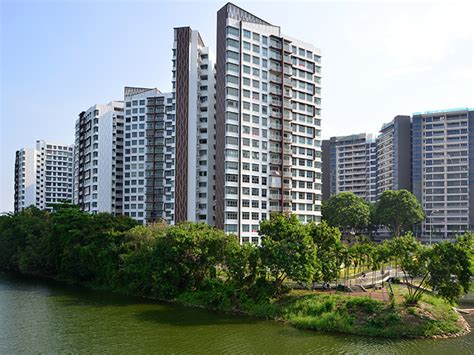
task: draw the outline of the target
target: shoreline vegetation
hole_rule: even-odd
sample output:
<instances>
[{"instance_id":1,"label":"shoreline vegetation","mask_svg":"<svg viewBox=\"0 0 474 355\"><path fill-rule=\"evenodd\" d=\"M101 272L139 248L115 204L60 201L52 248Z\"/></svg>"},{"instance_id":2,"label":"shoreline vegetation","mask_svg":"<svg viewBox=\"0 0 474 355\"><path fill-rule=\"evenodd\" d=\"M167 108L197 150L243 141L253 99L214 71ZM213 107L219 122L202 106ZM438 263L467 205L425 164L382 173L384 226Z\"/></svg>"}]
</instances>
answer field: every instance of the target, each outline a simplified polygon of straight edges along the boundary
<instances>
[{"instance_id":1,"label":"shoreline vegetation","mask_svg":"<svg viewBox=\"0 0 474 355\"><path fill-rule=\"evenodd\" d=\"M340 230L325 223L303 225L292 215L272 215L270 221L261 221L260 232L263 238L261 246L240 245L235 237L203 224L184 223L177 226L170 226L160 223L148 226L139 226L126 216L115 217L109 214L89 215L70 205L61 205L52 213L29 207L16 215L0 216L0 270L47 278L96 289L212 310L286 322L295 327L329 333L337 333L396 338L449 337L467 334L470 326L452 307L456 299L469 290L472 271L472 235L466 235L454 243L443 243L430 249L422 248L410 235L394 238L393 242L375 246L368 242L346 245L340 241ZM379 270L387 265L396 265L412 278L416 277L420 287L411 288L396 284L364 294L347 292L346 281L350 270ZM337 288L331 291L295 290L288 287L290 281L303 284L336 282ZM408 251L393 253L392 246ZM426 287L437 292L433 294L425 293Z\"/></svg>"}]
</instances>

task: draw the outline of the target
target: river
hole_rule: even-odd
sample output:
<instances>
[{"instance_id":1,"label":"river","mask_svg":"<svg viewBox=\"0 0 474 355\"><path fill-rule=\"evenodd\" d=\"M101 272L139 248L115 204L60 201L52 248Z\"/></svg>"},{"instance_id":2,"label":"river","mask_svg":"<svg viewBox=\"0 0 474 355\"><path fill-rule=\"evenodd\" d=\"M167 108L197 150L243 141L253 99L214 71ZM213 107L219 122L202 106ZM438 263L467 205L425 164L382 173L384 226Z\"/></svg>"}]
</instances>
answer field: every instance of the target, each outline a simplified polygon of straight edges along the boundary
<instances>
[{"instance_id":1,"label":"river","mask_svg":"<svg viewBox=\"0 0 474 355\"><path fill-rule=\"evenodd\" d=\"M474 332L464 337L443 340L394 340L342 335L330 335L295 329L288 325L271 321L258 320L247 317L226 315L119 295L70 286L55 282L0 273L0 354L23 353L163 353L187 354L192 353L214 354L219 353L269 354L290 353L342 353L407 354L419 353L436 354L474 354ZM474 309L474 294L464 301ZM466 318L474 326L474 316Z\"/></svg>"}]
</instances>

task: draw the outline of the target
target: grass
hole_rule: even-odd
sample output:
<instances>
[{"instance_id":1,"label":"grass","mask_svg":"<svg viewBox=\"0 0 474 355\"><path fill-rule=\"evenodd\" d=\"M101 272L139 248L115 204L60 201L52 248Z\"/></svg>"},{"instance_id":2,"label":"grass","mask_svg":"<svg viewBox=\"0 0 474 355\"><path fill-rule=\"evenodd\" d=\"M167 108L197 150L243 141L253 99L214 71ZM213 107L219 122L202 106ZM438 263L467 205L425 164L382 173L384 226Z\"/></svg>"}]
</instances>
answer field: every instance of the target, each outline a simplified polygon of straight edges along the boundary
<instances>
[{"instance_id":1,"label":"grass","mask_svg":"<svg viewBox=\"0 0 474 355\"><path fill-rule=\"evenodd\" d=\"M461 331L462 327L458 322L459 317L445 301L429 295L424 295L417 306L406 307L403 302L396 302L392 304L367 297L353 296L346 294L334 294L328 295L316 293L312 295L290 295L280 303L284 319L297 327L329 332L338 332L372 336L397 338L402 337L429 337L457 333Z\"/></svg>"},{"instance_id":2,"label":"grass","mask_svg":"<svg viewBox=\"0 0 474 355\"><path fill-rule=\"evenodd\" d=\"M391 303L373 299L367 296L352 296L348 293L337 293L315 292L304 290L295 290L280 298L262 302L256 302L249 299L241 300L237 306L222 294L217 297L206 292L197 291L181 295L178 300L179 302L228 311L238 311L256 317L284 321L296 327L324 332L337 333L346 333L369 336L397 338L408 337L428 337L458 333L463 329L458 320L458 316L444 300L425 294L416 306L405 306L403 294L407 291L403 286L396 286L395 291L395 302Z\"/></svg>"}]
</instances>

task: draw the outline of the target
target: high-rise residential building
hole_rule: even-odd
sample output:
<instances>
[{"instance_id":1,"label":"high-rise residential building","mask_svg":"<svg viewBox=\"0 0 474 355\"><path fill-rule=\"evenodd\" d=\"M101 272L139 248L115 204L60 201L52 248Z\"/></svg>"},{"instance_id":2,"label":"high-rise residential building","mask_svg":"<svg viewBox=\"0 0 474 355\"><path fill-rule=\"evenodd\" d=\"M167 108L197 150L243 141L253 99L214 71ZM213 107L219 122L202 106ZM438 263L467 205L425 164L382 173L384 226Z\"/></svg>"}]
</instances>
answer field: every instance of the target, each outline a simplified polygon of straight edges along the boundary
<instances>
[{"instance_id":1,"label":"high-rise residential building","mask_svg":"<svg viewBox=\"0 0 474 355\"><path fill-rule=\"evenodd\" d=\"M217 14L216 117L216 226L228 232L237 233L243 243L259 243L258 229L259 221L267 219L271 212L294 212L302 222L320 221L321 183L321 51L308 43L283 35L279 26L275 26L228 2Z\"/></svg>"},{"instance_id":2,"label":"high-rise residential building","mask_svg":"<svg viewBox=\"0 0 474 355\"><path fill-rule=\"evenodd\" d=\"M348 136L333 137L323 143L323 158L325 169L323 170L325 185L324 188L324 198L328 198L331 196L341 192L353 192L353 193L369 202L375 202L377 198L377 143L373 136L362 133Z\"/></svg>"},{"instance_id":3,"label":"high-rise residential building","mask_svg":"<svg viewBox=\"0 0 474 355\"><path fill-rule=\"evenodd\" d=\"M412 120L412 178L413 192L422 205L427 217L421 225L421 237L426 241L436 241L444 239L452 239L457 235L474 228L474 109L464 108L438 111L430 111L422 113L414 113Z\"/></svg>"},{"instance_id":4,"label":"high-rise residential building","mask_svg":"<svg viewBox=\"0 0 474 355\"><path fill-rule=\"evenodd\" d=\"M184 221L206 222L214 225L214 191L215 123L215 76L213 59L208 47L206 47L198 31L194 31L189 27L180 27L174 29L173 60L173 102L175 129L175 149L173 178L174 178L174 209L173 223Z\"/></svg>"},{"instance_id":5,"label":"high-rise residential building","mask_svg":"<svg viewBox=\"0 0 474 355\"><path fill-rule=\"evenodd\" d=\"M75 135L74 174L74 202L84 211L93 213L106 212L118 215L122 214L123 160L123 142L124 130L123 101L113 101L108 104L98 104L91 106L88 110L81 112L76 122Z\"/></svg>"},{"instance_id":6,"label":"high-rise residential building","mask_svg":"<svg viewBox=\"0 0 474 355\"><path fill-rule=\"evenodd\" d=\"M215 129L214 96L214 65L208 49L204 44L199 33L188 27L182 27L174 29L172 93L161 94L158 89L136 88L125 88L125 146L124 213L144 224L160 220L173 224L186 220L214 224L213 194L214 182Z\"/></svg>"},{"instance_id":7,"label":"high-rise residential building","mask_svg":"<svg viewBox=\"0 0 474 355\"><path fill-rule=\"evenodd\" d=\"M53 205L57 203L68 202L72 202L73 176L73 145L69 145L59 144L40 140L36 142L36 149L30 148L24 148L16 151L15 168L15 186L14 209L16 213L27 207L33 205L41 209L46 209L51 210Z\"/></svg>"},{"instance_id":8,"label":"high-rise residential building","mask_svg":"<svg viewBox=\"0 0 474 355\"><path fill-rule=\"evenodd\" d=\"M124 132L124 160L123 213L135 219L142 223L163 218L164 203L171 193L172 185L165 194L165 179L164 168L165 164L165 149L174 151L173 142L174 134L173 130L174 124L171 120L171 116L166 114L171 104L170 94L161 94L158 89L124 87L125 116ZM168 164L173 165L173 161L169 159Z\"/></svg>"},{"instance_id":9,"label":"high-rise residential building","mask_svg":"<svg viewBox=\"0 0 474 355\"><path fill-rule=\"evenodd\" d=\"M15 174L14 197L14 212L16 213L31 205L36 205L36 177L37 155L36 150L32 148L23 148L16 151L15 162Z\"/></svg>"},{"instance_id":10,"label":"high-rise residential building","mask_svg":"<svg viewBox=\"0 0 474 355\"><path fill-rule=\"evenodd\" d=\"M411 116L396 116L392 121L383 125L380 134L377 138L377 197L385 190L393 190L404 189L411 190Z\"/></svg>"}]
</instances>

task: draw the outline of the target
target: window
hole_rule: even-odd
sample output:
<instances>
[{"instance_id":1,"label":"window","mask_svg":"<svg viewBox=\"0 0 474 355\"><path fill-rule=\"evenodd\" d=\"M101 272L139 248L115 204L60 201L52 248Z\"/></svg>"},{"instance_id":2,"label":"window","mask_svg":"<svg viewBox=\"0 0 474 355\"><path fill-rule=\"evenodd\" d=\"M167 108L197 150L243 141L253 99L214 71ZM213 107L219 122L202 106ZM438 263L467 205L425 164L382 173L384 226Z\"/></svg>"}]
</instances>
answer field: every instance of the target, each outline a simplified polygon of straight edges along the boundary
<instances>
[{"instance_id":1,"label":"window","mask_svg":"<svg viewBox=\"0 0 474 355\"><path fill-rule=\"evenodd\" d=\"M244 29L243 32L244 37L249 38L251 38L251 32L247 30Z\"/></svg>"},{"instance_id":2,"label":"window","mask_svg":"<svg viewBox=\"0 0 474 355\"><path fill-rule=\"evenodd\" d=\"M235 64L229 63L227 63L226 66L228 71L232 71L238 73L239 73L239 66Z\"/></svg>"},{"instance_id":3,"label":"window","mask_svg":"<svg viewBox=\"0 0 474 355\"><path fill-rule=\"evenodd\" d=\"M234 174L226 174L226 181L229 182L237 182L238 180L238 175Z\"/></svg>"},{"instance_id":4,"label":"window","mask_svg":"<svg viewBox=\"0 0 474 355\"><path fill-rule=\"evenodd\" d=\"M239 48L239 41L228 38L227 40L226 38L226 42L228 47Z\"/></svg>"},{"instance_id":5,"label":"window","mask_svg":"<svg viewBox=\"0 0 474 355\"><path fill-rule=\"evenodd\" d=\"M233 51L229 51L229 50L225 53L227 53L227 57L228 59L232 59L238 61L239 59L239 53Z\"/></svg>"},{"instance_id":6,"label":"window","mask_svg":"<svg viewBox=\"0 0 474 355\"><path fill-rule=\"evenodd\" d=\"M227 26L227 34L228 34L238 37L240 33L239 29L231 26Z\"/></svg>"}]
</instances>

